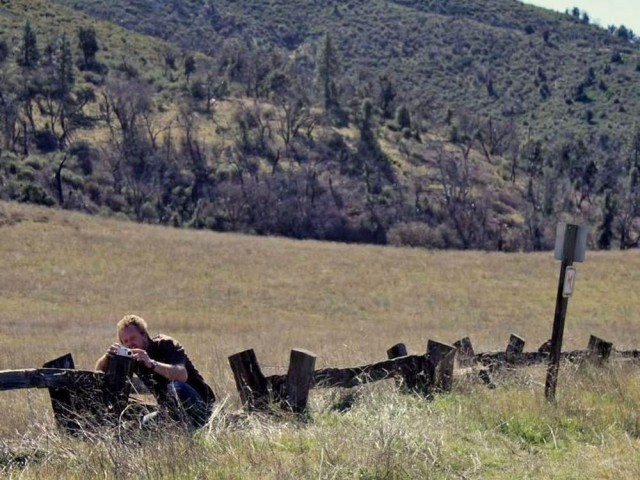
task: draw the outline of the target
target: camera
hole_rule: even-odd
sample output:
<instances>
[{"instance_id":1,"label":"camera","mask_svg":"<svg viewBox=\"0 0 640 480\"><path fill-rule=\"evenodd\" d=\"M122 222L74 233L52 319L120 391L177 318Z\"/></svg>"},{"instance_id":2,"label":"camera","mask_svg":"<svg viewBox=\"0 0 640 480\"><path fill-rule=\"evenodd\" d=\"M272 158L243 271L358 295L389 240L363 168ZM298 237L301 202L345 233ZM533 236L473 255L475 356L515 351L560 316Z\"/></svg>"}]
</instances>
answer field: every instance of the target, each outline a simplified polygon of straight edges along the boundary
<instances>
[{"instance_id":1,"label":"camera","mask_svg":"<svg viewBox=\"0 0 640 480\"><path fill-rule=\"evenodd\" d=\"M123 346L117 346L115 353L115 355L127 357L131 357L133 352L129 349Z\"/></svg>"}]
</instances>

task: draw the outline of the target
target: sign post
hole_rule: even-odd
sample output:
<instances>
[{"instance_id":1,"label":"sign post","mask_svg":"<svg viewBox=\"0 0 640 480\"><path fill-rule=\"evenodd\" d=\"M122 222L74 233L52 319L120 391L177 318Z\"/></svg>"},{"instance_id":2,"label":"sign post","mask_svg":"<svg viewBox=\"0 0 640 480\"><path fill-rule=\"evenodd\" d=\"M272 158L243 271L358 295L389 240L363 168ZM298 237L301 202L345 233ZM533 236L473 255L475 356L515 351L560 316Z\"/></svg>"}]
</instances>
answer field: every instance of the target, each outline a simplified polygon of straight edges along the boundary
<instances>
[{"instance_id":1,"label":"sign post","mask_svg":"<svg viewBox=\"0 0 640 480\"><path fill-rule=\"evenodd\" d=\"M550 359L545 384L545 396L548 401L555 401L555 395L561 352L565 319L569 298L573 292L576 274L576 270L572 265L574 261L579 262L584 261L586 246L587 230L585 225L577 225L560 223L557 228L554 258L561 261L561 267L558 286L551 343Z\"/></svg>"}]
</instances>

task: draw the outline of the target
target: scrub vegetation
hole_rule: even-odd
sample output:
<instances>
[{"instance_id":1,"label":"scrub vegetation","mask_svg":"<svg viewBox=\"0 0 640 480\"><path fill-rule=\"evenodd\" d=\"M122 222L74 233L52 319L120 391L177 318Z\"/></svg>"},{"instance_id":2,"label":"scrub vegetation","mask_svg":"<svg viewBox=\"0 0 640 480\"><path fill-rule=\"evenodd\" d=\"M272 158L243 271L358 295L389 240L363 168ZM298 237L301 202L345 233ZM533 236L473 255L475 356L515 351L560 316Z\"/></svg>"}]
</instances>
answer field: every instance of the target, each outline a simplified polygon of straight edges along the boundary
<instances>
[{"instance_id":1,"label":"scrub vegetation","mask_svg":"<svg viewBox=\"0 0 640 480\"><path fill-rule=\"evenodd\" d=\"M592 248L626 249L638 246L640 135L637 114L640 104L640 52L635 34L624 26L595 26L579 8L561 14L507 0L439 1L384 0L332 2L304 1L140 1L19 0L0 2L0 198L128 218L143 223L297 238L447 249L478 249L492 251L543 251L552 245L556 222L569 219L590 225Z\"/></svg>"}]
</instances>

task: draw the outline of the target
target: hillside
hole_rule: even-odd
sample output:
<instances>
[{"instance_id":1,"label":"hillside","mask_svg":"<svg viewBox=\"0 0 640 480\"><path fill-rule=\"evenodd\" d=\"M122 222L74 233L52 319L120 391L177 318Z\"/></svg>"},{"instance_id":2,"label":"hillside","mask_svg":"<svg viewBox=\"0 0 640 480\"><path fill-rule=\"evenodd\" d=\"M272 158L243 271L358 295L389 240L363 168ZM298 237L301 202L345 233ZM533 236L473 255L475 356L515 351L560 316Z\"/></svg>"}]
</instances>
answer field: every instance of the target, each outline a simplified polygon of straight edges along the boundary
<instances>
[{"instance_id":1,"label":"hillside","mask_svg":"<svg viewBox=\"0 0 640 480\"><path fill-rule=\"evenodd\" d=\"M619 107L633 113L640 107L637 83L640 58L637 48L597 26L585 24L581 19L523 4L515 0L420 1L413 0L395 1L386 0L337 2L219 1L214 4L200 0L173 2L144 1L136 2L58 1L138 31L163 38L183 47L213 53L231 38L283 48L291 52L315 51L325 33L330 31L340 54L346 76L356 89L361 87L358 76L372 83L384 76L389 78L397 93L397 103L428 105L430 112L442 121L448 110L478 112L484 117L512 118L521 126L530 126L534 134L551 140L561 131L588 134L618 132L617 126L628 118ZM588 82L582 99L576 92L582 82ZM611 61L616 51L622 56L618 64ZM588 110L592 112L593 125L586 121Z\"/></svg>"},{"instance_id":2,"label":"hillside","mask_svg":"<svg viewBox=\"0 0 640 480\"><path fill-rule=\"evenodd\" d=\"M640 192L636 172L640 166L640 130L634 116L640 107L640 59L638 47L617 32L607 32L574 15L559 14L507 0L468 1L235 2L98 2L74 0L52 10L39 2L5 2L0 14L16 45L27 18L47 36L56 27L51 18L75 17L68 6L105 20L96 28L98 69L76 62L96 96L79 110L73 135L60 137L62 117L48 122L33 115L29 98L5 123L3 198L66 206L92 212L115 212L144 222L319 239L446 248L501 250L539 250L551 247L557 221L588 222L592 247L628 249L639 245ZM19 61L17 45L3 64L18 86L20 71L10 65ZM161 38L127 37L109 22ZM53 110L44 106L47 93L34 91L33 98L42 113ZM94 25L88 17L77 17L76 24ZM24 184L36 180L37 188Z\"/></svg>"}]
</instances>

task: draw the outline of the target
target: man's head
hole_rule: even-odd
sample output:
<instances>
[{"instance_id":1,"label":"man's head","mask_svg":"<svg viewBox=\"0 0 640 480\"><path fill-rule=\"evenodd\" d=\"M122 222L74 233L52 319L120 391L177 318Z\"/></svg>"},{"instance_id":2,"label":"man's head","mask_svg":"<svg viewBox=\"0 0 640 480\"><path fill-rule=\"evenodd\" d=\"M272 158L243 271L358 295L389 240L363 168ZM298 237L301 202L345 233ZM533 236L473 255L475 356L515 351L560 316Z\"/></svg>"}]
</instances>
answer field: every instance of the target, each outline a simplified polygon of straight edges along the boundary
<instances>
[{"instance_id":1,"label":"man's head","mask_svg":"<svg viewBox=\"0 0 640 480\"><path fill-rule=\"evenodd\" d=\"M139 348L145 350L147 350L149 343L149 336L146 321L137 315L129 314L123 317L117 324L117 332L120 343L128 348Z\"/></svg>"}]
</instances>

